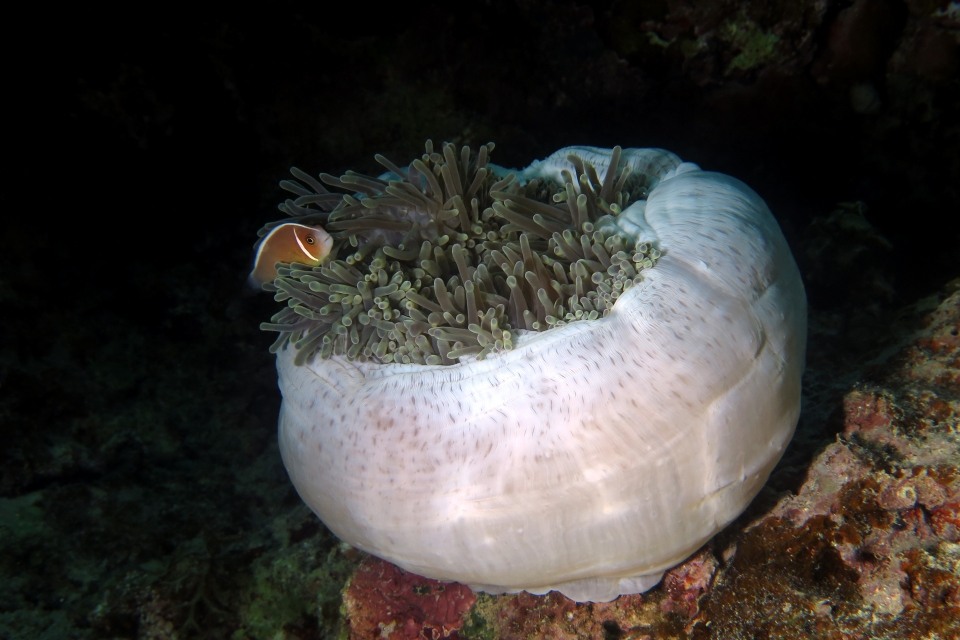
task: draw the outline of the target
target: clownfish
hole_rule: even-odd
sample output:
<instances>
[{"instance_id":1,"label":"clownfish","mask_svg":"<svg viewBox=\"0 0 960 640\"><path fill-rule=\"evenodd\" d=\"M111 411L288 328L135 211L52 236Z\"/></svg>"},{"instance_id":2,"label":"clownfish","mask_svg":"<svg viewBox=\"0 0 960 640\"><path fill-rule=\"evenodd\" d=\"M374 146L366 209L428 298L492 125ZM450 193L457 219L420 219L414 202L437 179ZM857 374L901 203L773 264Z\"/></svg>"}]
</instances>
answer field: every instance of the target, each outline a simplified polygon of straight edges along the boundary
<instances>
[{"instance_id":1,"label":"clownfish","mask_svg":"<svg viewBox=\"0 0 960 640\"><path fill-rule=\"evenodd\" d=\"M273 229L259 242L254 261L254 265L249 277L250 284L258 289L265 283L273 282L278 275L275 262L291 263L295 262L317 267L329 255L333 245L333 238L320 226L308 226L288 222Z\"/></svg>"}]
</instances>

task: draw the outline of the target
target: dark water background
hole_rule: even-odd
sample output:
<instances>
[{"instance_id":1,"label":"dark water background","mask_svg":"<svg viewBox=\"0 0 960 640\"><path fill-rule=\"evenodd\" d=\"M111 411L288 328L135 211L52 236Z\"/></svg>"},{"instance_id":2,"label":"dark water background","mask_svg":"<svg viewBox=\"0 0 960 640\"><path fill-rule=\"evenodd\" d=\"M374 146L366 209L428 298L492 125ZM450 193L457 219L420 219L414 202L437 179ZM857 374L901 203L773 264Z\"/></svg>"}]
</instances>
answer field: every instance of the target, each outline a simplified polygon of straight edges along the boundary
<instances>
[{"instance_id":1,"label":"dark water background","mask_svg":"<svg viewBox=\"0 0 960 640\"><path fill-rule=\"evenodd\" d=\"M401 165L421 153L424 139L476 145L495 140L494 163L519 168L565 145L663 147L702 167L736 176L758 191L778 219L805 275L812 308L832 320L831 346L856 359L868 351L894 309L936 291L960 274L960 118L956 47L945 46L932 62L897 63L896 52L927 49L912 27L914 4L882 1L847 39L829 26L850 3L699 3L680 17L683 3L478 3L451 10L421 3L334 13L317 3L230 10L124 15L81 9L59 14L8 60L7 137L0 285L3 324L0 369L0 497L10 501L0 515L18 523L0 555L0 637L134 637L142 625L143 584L188 603L203 580L219 581L215 605L191 606L187 634L228 633L230 601L252 560L265 551L270 524L298 505L273 444L279 400L267 336L255 327L272 312L272 300L243 293L257 227L278 216L279 182L293 164L310 172L377 171L372 154L383 153ZM781 35L779 49L745 70L730 63L749 46L722 30L735 19ZM852 229L827 219L839 202L865 202L867 225ZM872 86L880 105L858 114L849 97L851 85ZM680 44L653 46L650 32ZM306 524L302 536L327 534ZM703 49L679 50L701 37Z\"/></svg>"}]
</instances>

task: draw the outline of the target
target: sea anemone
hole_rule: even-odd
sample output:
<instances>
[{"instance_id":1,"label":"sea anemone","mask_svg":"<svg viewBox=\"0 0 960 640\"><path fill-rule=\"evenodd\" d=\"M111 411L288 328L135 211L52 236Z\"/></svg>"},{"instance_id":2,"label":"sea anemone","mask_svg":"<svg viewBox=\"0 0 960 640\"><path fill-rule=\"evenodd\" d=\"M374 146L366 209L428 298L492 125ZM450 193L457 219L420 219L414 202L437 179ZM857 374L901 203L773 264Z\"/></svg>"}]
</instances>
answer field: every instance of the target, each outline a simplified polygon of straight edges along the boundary
<instances>
[{"instance_id":1,"label":"sea anemone","mask_svg":"<svg viewBox=\"0 0 960 640\"><path fill-rule=\"evenodd\" d=\"M283 402L279 424L282 459L299 494L333 532L348 543L424 576L461 582L488 592L558 590L577 600L602 601L645 590L744 510L782 454L798 419L806 333L806 301L797 268L776 222L761 199L743 183L724 175L704 171L664 150L570 147L515 173L487 163L492 144L475 153L446 144L438 154L428 142L425 155L403 169L378 156L387 173L379 179L350 172L338 179L321 173L319 181L298 169L284 187L298 196L280 206L295 223L324 226L336 241L330 258L319 267L282 263L271 289L288 306L263 327L281 333L275 344ZM350 193L331 194L324 184Z\"/></svg>"},{"instance_id":2,"label":"sea anemone","mask_svg":"<svg viewBox=\"0 0 960 640\"><path fill-rule=\"evenodd\" d=\"M294 362L301 365L317 350L324 360L336 354L351 360L446 365L511 348L518 331L541 331L575 321L606 317L621 293L642 280L641 271L654 265L660 252L647 243L629 243L612 221L623 209L643 198L656 178L679 164L679 158L659 150L613 150L609 157L591 148L567 148L571 166L540 178L508 172L487 162L493 143L482 146L477 154L445 144L441 155L428 140L425 153L404 171L382 156L375 158L389 172L378 179L349 171L342 177L320 174L322 183L354 193L331 194L320 182L295 167L291 173L301 181L283 181L280 186L298 196L279 205L291 218L263 226L261 237L282 223L322 224L336 241L328 264L316 267L299 264L279 264L279 277L267 289L289 305L260 328L280 332L273 351L291 342L298 353ZM597 170L606 172L602 182Z\"/></svg>"}]
</instances>

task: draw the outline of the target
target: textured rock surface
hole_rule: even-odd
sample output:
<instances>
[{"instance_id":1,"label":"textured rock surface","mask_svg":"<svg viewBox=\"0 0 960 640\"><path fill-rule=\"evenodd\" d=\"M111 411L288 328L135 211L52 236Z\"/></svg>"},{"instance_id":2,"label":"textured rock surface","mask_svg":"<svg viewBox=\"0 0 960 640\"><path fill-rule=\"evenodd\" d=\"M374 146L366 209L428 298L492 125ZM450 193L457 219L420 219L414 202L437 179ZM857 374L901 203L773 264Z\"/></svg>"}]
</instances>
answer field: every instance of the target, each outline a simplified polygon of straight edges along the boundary
<instances>
[{"instance_id":1,"label":"textured rock surface","mask_svg":"<svg viewBox=\"0 0 960 640\"><path fill-rule=\"evenodd\" d=\"M428 640L458 637L457 631L463 626L466 614L476 602L476 596L468 587L455 583L442 583L415 575L369 555L360 565L343 592L343 606L349 621L350 637L363 638L375 637L390 638L424 638Z\"/></svg>"},{"instance_id":2,"label":"textured rock surface","mask_svg":"<svg viewBox=\"0 0 960 640\"><path fill-rule=\"evenodd\" d=\"M955 293L924 317L925 327L913 335L907 345L888 358L875 362L861 381L854 385L832 417L838 431L836 439L816 455L797 494L780 500L773 510L727 543L733 558L718 578L702 613L714 628L777 635L799 628L815 629L821 637L846 634L880 638L922 637L931 633L948 638L960 631L960 570L956 524L960 479L960 384L960 294ZM704 636L706 629L698 626L693 636Z\"/></svg>"}]
</instances>

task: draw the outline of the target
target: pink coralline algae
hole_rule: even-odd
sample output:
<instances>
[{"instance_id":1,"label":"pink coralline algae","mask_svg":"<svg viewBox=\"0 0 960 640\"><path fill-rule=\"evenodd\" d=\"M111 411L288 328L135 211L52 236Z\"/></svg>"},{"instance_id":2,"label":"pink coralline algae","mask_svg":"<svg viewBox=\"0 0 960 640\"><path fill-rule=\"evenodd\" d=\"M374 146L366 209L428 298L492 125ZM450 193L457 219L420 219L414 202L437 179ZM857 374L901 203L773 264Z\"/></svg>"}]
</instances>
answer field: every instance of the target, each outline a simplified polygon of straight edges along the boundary
<instances>
[{"instance_id":1,"label":"pink coralline algae","mask_svg":"<svg viewBox=\"0 0 960 640\"><path fill-rule=\"evenodd\" d=\"M661 584L661 588L665 592L665 596L660 603L660 610L665 613L679 613L692 620L699 611L699 599L709 588L718 566L718 562L709 545L703 549L685 562L667 572Z\"/></svg>"},{"instance_id":2,"label":"pink coralline algae","mask_svg":"<svg viewBox=\"0 0 960 640\"><path fill-rule=\"evenodd\" d=\"M455 583L445 583L412 574L372 556L363 561L344 592L344 608L348 618L350 639L373 638L438 640L443 638L454 639L462 637L456 632L463 625L465 613L474 605L476 597L468 587Z\"/></svg>"}]
</instances>

